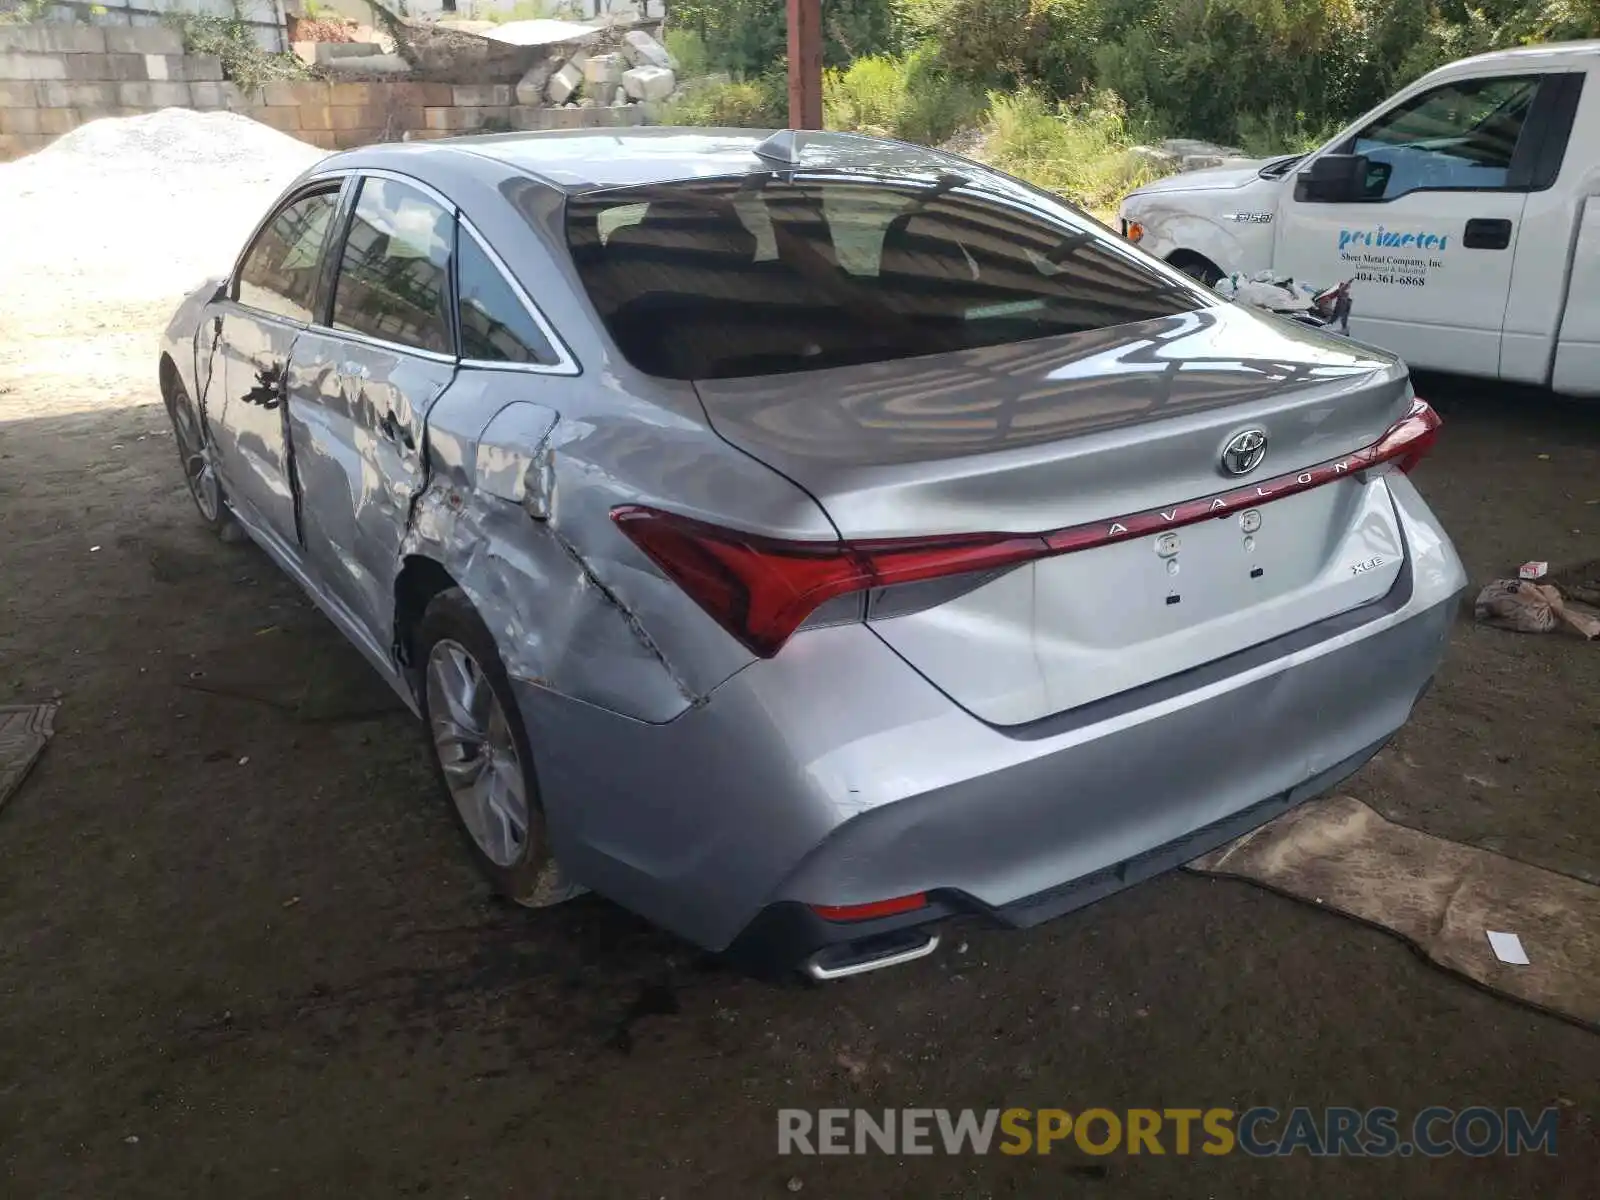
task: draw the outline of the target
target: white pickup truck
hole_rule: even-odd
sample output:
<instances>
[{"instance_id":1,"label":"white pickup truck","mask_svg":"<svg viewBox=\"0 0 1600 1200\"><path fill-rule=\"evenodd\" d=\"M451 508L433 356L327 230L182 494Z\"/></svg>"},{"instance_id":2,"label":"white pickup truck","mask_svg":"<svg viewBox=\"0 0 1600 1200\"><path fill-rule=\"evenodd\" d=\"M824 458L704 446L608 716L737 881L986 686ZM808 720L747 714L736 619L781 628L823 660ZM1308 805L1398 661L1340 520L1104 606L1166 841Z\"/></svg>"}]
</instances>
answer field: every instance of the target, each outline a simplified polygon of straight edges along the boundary
<instances>
[{"instance_id":1,"label":"white pickup truck","mask_svg":"<svg viewBox=\"0 0 1600 1200\"><path fill-rule=\"evenodd\" d=\"M1166 178L1129 194L1120 210L1123 235L1208 284L1236 271L1247 276L1265 270L1323 287L1352 279L1351 335L1399 353L1411 366L1546 386L1564 394L1600 396L1600 41L1527 47L1459 61L1423 77L1310 154L1233 165Z\"/></svg>"}]
</instances>

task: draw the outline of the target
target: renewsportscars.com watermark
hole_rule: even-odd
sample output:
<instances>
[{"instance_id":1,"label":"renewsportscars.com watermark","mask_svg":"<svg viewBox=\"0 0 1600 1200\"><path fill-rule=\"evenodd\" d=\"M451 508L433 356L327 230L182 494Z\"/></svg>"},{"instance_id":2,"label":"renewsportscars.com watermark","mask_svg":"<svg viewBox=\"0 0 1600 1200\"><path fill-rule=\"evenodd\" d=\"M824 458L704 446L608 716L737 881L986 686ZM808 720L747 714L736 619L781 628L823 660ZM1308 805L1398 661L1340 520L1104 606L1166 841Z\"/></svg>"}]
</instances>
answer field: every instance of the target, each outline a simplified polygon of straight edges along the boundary
<instances>
[{"instance_id":1,"label":"renewsportscars.com watermark","mask_svg":"<svg viewBox=\"0 0 1600 1200\"><path fill-rule=\"evenodd\" d=\"M898 1109L783 1109L778 1111L778 1150L781 1155L925 1155L1050 1154L1057 1146L1091 1155L1127 1154L1286 1157L1302 1152L1314 1157L1468 1156L1556 1154L1558 1109L1472 1108L1427 1107L1405 1121L1397 1109L1332 1107L1324 1109L1255 1107L1238 1112L1225 1108L1107 1109Z\"/></svg>"}]
</instances>

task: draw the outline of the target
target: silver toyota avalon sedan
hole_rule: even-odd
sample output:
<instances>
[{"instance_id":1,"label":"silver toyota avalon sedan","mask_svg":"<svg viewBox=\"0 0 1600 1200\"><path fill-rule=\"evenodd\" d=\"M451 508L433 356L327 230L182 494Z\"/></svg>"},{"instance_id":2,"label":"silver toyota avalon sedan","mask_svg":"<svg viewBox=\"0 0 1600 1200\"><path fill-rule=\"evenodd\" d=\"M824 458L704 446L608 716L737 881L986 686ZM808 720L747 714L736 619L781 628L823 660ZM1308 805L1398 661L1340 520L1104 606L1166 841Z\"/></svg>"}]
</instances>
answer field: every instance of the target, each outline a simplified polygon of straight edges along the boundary
<instances>
[{"instance_id":1,"label":"silver toyota avalon sedan","mask_svg":"<svg viewBox=\"0 0 1600 1200\"><path fill-rule=\"evenodd\" d=\"M190 491L207 524L242 529L290 574L417 714L472 854L496 890L530 906L592 890L754 970L831 978L917 958L935 948L940 920L961 913L1027 927L1200 853L1339 783L1396 733L1438 667L1464 573L1449 540L1408 479L1440 423L1392 355L1225 303L1052 196L966 159L852 134L653 129L492 136L369 148L326 158L282 194L232 265L184 301L165 336L159 374Z\"/></svg>"}]
</instances>

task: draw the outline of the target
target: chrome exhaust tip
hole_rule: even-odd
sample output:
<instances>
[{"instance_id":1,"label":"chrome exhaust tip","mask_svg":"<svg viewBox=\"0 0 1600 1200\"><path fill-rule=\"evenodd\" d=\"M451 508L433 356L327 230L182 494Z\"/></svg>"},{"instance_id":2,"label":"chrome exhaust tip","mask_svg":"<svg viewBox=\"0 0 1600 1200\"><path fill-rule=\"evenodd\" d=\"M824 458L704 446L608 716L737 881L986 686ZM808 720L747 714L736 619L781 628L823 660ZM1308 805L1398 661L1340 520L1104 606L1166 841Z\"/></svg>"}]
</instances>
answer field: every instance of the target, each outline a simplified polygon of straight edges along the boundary
<instances>
[{"instance_id":1,"label":"chrome exhaust tip","mask_svg":"<svg viewBox=\"0 0 1600 1200\"><path fill-rule=\"evenodd\" d=\"M913 929L881 935L858 942L846 943L820 950L805 962L804 970L812 979L825 982L909 963L932 954L940 944L939 934Z\"/></svg>"}]
</instances>

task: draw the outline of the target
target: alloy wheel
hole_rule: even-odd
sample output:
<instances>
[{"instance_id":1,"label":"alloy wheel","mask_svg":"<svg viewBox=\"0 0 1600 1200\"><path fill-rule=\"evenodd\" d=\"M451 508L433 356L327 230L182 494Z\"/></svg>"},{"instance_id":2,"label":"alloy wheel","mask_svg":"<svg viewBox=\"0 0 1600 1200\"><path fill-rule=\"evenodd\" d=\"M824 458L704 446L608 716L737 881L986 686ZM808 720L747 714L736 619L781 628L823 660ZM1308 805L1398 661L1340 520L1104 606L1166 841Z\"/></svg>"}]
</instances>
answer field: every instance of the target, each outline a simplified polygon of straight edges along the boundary
<instances>
[{"instance_id":1,"label":"alloy wheel","mask_svg":"<svg viewBox=\"0 0 1600 1200\"><path fill-rule=\"evenodd\" d=\"M440 639L430 650L425 673L431 737L448 788L465 826L479 849L498 867L511 867L524 855L529 835L529 810L524 777L507 716L480 664L464 646L450 639Z\"/></svg>"}]
</instances>

